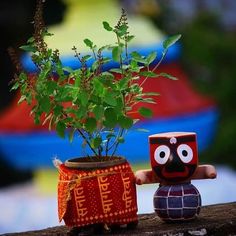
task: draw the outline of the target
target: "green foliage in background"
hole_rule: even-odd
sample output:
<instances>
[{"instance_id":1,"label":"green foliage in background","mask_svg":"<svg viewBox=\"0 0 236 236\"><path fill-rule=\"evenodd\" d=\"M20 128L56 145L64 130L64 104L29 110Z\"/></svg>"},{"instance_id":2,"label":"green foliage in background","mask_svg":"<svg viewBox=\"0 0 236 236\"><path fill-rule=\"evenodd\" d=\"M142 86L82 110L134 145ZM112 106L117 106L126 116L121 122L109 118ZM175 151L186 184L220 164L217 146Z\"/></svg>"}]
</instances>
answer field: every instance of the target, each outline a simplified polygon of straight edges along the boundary
<instances>
[{"instance_id":1,"label":"green foliage in background","mask_svg":"<svg viewBox=\"0 0 236 236\"><path fill-rule=\"evenodd\" d=\"M168 34L173 34L181 30L184 36L181 41L182 47L181 62L191 81L195 88L201 93L211 97L216 101L220 113L220 117L218 128L215 139L207 151L200 154L201 162L207 162L225 164L236 168L236 161L235 157L236 149L236 144L235 140L236 134L236 108L235 104L236 84L236 68L235 63L236 59L236 31L229 31L222 26L221 16L208 11L203 11L195 16L194 18L187 21L170 7L165 1L161 6L162 10L159 15L152 19L156 26Z\"/></svg>"},{"instance_id":2,"label":"green foliage in background","mask_svg":"<svg viewBox=\"0 0 236 236\"><path fill-rule=\"evenodd\" d=\"M183 51L182 60L189 75L193 82L197 87L199 91L215 99L220 112L220 120L216 138L210 149L201 155L202 161L206 162L208 161L227 164L236 168L236 140L236 107L235 103L236 85L236 68L235 64L236 58L236 32L231 32L224 30L218 22L217 16L211 15L209 13L200 15L182 31L185 36L182 41L183 43Z\"/></svg>"}]
</instances>

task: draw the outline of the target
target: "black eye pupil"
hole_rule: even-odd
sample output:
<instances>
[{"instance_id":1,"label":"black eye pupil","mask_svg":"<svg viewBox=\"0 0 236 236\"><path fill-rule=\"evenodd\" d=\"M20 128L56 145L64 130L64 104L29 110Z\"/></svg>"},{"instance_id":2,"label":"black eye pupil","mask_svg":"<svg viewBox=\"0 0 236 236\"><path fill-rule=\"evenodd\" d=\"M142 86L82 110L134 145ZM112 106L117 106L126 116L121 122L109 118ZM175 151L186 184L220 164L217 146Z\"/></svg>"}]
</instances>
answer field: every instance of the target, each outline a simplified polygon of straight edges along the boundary
<instances>
[{"instance_id":1,"label":"black eye pupil","mask_svg":"<svg viewBox=\"0 0 236 236\"><path fill-rule=\"evenodd\" d=\"M160 152L160 157L163 158L165 157L165 152L163 151Z\"/></svg>"},{"instance_id":2,"label":"black eye pupil","mask_svg":"<svg viewBox=\"0 0 236 236\"><path fill-rule=\"evenodd\" d=\"M184 151L183 149L182 154L185 158L188 154L189 153L185 150Z\"/></svg>"}]
</instances>

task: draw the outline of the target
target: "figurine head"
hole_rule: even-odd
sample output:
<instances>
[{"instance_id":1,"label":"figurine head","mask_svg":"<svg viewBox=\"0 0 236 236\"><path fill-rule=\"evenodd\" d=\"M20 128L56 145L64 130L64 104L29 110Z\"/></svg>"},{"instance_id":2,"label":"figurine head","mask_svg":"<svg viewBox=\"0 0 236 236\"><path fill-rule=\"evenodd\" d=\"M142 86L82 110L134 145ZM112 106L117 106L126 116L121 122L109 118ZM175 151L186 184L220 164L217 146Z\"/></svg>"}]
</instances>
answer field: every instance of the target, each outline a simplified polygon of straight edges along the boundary
<instances>
[{"instance_id":1,"label":"figurine head","mask_svg":"<svg viewBox=\"0 0 236 236\"><path fill-rule=\"evenodd\" d=\"M198 163L197 142L195 133L185 132L171 132L167 133L162 133L149 136L150 154L151 164L152 168L155 173L159 178L172 183L183 181L191 178L197 167Z\"/></svg>"}]
</instances>

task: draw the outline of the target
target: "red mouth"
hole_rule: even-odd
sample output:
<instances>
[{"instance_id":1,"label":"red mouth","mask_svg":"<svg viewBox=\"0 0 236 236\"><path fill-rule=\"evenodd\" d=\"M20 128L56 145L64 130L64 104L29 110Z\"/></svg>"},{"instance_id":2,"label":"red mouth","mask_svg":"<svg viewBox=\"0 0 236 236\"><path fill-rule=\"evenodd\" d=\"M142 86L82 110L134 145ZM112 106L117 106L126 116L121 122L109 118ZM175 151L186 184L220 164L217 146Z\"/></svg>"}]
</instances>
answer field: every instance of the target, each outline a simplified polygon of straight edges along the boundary
<instances>
[{"instance_id":1,"label":"red mouth","mask_svg":"<svg viewBox=\"0 0 236 236\"><path fill-rule=\"evenodd\" d=\"M187 167L185 165L184 167L184 171L179 172L181 171L171 172L167 172L165 166L162 170L162 172L161 172L164 177L169 178L183 177L187 177L189 173L189 171Z\"/></svg>"}]
</instances>

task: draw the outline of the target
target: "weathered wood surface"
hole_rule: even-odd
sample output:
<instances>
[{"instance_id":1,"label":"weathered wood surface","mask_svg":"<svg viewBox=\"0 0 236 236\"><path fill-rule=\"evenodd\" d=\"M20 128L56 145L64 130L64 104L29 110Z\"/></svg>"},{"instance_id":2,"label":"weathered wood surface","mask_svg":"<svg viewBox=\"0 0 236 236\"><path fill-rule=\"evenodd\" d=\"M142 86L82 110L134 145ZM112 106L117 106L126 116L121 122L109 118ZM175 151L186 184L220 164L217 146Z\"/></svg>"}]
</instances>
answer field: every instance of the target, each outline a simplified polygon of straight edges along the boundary
<instances>
[{"instance_id":1,"label":"weathered wood surface","mask_svg":"<svg viewBox=\"0 0 236 236\"><path fill-rule=\"evenodd\" d=\"M125 228L115 229L110 233L105 233L108 235L151 235L174 236L197 235L220 235L224 236L229 235L231 236L236 235L236 202L233 203L214 205L202 207L200 214L198 218L194 220L189 222L175 223L167 223L163 222L154 214L149 214L139 215L139 222L138 226L134 229L127 229ZM57 226L59 227L48 228L43 230L9 234L5 234L11 236L16 235L33 236L37 235L44 236L50 235L55 236L66 235L70 236L79 235L94 235L94 232L88 229L87 232L79 233L75 231L71 231L70 229L64 226ZM99 235L105 235L104 231L96 234Z\"/></svg>"}]
</instances>

